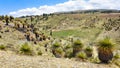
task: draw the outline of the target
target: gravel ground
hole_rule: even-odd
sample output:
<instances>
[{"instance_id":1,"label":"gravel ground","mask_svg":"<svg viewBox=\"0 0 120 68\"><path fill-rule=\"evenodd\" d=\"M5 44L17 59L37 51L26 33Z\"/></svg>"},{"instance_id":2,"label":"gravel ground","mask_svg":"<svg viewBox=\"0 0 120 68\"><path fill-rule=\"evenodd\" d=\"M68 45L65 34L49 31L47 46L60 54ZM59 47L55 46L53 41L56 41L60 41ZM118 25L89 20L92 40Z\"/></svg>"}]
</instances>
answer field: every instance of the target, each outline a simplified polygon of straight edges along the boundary
<instances>
[{"instance_id":1,"label":"gravel ground","mask_svg":"<svg viewBox=\"0 0 120 68\"><path fill-rule=\"evenodd\" d=\"M101 64L95 64L86 62L74 61L69 59L61 58L57 58L45 56L29 56L21 55L17 55L9 51L0 51L0 68L120 68L115 66L116 65L107 64L109 65Z\"/></svg>"}]
</instances>

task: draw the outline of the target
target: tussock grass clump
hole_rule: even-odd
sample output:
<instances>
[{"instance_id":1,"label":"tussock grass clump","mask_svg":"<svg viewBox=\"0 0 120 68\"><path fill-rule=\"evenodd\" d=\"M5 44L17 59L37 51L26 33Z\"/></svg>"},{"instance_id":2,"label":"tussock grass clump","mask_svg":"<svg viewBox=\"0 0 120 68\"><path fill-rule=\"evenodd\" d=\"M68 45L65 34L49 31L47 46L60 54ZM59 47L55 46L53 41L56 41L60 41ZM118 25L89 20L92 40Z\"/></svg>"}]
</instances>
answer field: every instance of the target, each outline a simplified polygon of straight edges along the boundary
<instances>
[{"instance_id":1,"label":"tussock grass clump","mask_svg":"<svg viewBox=\"0 0 120 68\"><path fill-rule=\"evenodd\" d=\"M91 46L87 46L85 49L85 54L86 52L87 57L92 57L93 48Z\"/></svg>"},{"instance_id":2,"label":"tussock grass clump","mask_svg":"<svg viewBox=\"0 0 120 68\"><path fill-rule=\"evenodd\" d=\"M78 52L82 51L82 50L84 46L82 42L78 39L79 40L74 41L73 44L73 56L75 56Z\"/></svg>"},{"instance_id":3,"label":"tussock grass clump","mask_svg":"<svg viewBox=\"0 0 120 68\"><path fill-rule=\"evenodd\" d=\"M72 56L73 58L73 50L72 45L67 45L64 50L65 50L65 57L71 58Z\"/></svg>"},{"instance_id":4,"label":"tussock grass clump","mask_svg":"<svg viewBox=\"0 0 120 68\"><path fill-rule=\"evenodd\" d=\"M62 48L60 43L56 42L52 45L52 53L56 56L54 57L60 58L64 56L64 53L63 48Z\"/></svg>"},{"instance_id":5,"label":"tussock grass clump","mask_svg":"<svg viewBox=\"0 0 120 68\"><path fill-rule=\"evenodd\" d=\"M120 67L120 54L118 53L117 52L114 56L114 58L112 62L113 63L119 67Z\"/></svg>"},{"instance_id":6,"label":"tussock grass clump","mask_svg":"<svg viewBox=\"0 0 120 68\"><path fill-rule=\"evenodd\" d=\"M98 57L91 57L87 59L89 61L93 63L99 63L100 61Z\"/></svg>"},{"instance_id":7,"label":"tussock grass clump","mask_svg":"<svg viewBox=\"0 0 120 68\"><path fill-rule=\"evenodd\" d=\"M93 50L91 46L87 46L85 50L86 51L92 52Z\"/></svg>"},{"instance_id":8,"label":"tussock grass clump","mask_svg":"<svg viewBox=\"0 0 120 68\"><path fill-rule=\"evenodd\" d=\"M53 53L56 58L60 58L64 57L64 52L62 48L60 46L59 48L55 48L53 51Z\"/></svg>"},{"instance_id":9,"label":"tussock grass clump","mask_svg":"<svg viewBox=\"0 0 120 68\"><path fill-rule=\"evenodd\" d=\"M83 60L87 58L87 57L86 53L82 52L80 52L76 54L76 57Z\"/></svg>"},{"instance_id":10,"label":"tussock grass clump","mask_svg":"<svg viewBox=\"0 0 120 68\"><path fill-rule=\"evenodd\" d=\"M118 53L117 53L114 55L114 59L120 59L120 54Z\"/></svg>"},{"instance_id":11,"label":"tussock grass clump","mask_svg":"<svg viewBox=\"0 0 120 68\"><path fill-rule=\"evenodd\" d=\"M42 55L42 51L40 49L37 54L40 55Z\"/></svg>"},{"instance_id":12,"label":"tussock grass clump","mask_svg":"<svg viewBox=\"0 0 120 68\"><path fill-rule=\"evenodd\" d=\"M63 53L63 49L60 47L55 49L56 53L61 54Z\"/></svg>"},{"instance_id":13,"label":"tussock grass clump","mask_svg":"<svg viewBox=\"0 0 120 68\"><path fill-rule=\"evenodd\" d=\"M66 49L72 48L72 45L68 44L70 45L65 46L65 50Z\"/></svg>"},{"instance_id":14,"label":"tussock grass clump","mask_svg":"<svg viewBox=\"0 0 120 68\"><path fill-rule=\"evenodd\" d=\"M113 56L113 52L115 45L110 39L111 38L106 38L98 42L99 47L98 50L98 56L101 62L106 63L108 63L111 59L112 61Z\"/></svg>"},{"instance_id":15,"label":"tussock grass clump","mask_svg":"<svg viewBox=\"0 0 120 68\"><path fill-rule=\"evenodd\" d=\"M29 45L28 43L23 43L25 44L21 45L20 49L20 53L23 54L28 55L32 55L32 49Z\"/></svg>"},{"instance_id":16,"label":"tussock grass clump","mask_svg":"<svg viewBox=\"0 0 120 68\"><path fill-rule=\"evenodd\" d=\"M5 50L6 48L6 46L2 44L0 46L0 50Z\"/></svg>"},{"instance_id":17,"label":"tussock grass clump","mask_svg":"<svg viewBox=\"0 0 120 68\"><path fill-rule=\"evenodd\" d=\"M61 46L60 43L56 42L52 45L52 48L57 48Z\"/></svg>"}]
</instances>

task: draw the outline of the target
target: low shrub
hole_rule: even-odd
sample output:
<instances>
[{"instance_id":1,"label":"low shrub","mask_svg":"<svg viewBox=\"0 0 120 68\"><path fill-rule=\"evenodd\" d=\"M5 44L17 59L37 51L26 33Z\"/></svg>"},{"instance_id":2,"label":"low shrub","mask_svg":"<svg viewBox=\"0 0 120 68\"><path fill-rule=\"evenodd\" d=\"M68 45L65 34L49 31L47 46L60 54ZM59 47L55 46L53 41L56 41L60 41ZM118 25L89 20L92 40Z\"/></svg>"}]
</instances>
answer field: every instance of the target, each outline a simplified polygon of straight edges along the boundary
<instances>
[{"instance_id":1,"label":"low shrub","mask_svg":"<svg viewBox=\"0 0 120 68\"><path fill-rule=\"evenodd\" d=\"M73 47L73 56L75 56L78 52L82 51L84 46L82 42L80 40L76 40L75 42L74 40Z\"/></svg>"},{"instance_id":2,"label":"low shrub","mask_svg":"<svg viewBox=\"0 0 120 68\"><path fill-rule=\"evenodd\" d=\"M76 57L80 59L86 59L87 57L85 53L84 52L80 52L76 54Z\"/></svg>"},{"instance_id":3,"label":"low shrub","mask_svg":"<svg viewBox=\"0 0 120 68\"><path fill-rule=\"evenodd\" d=\"M29 47L28 43L23 43L25 44L21 45L20 49L20 53L27 55L32 55L32 50L30 46Z\"/></svg>"},{"instance_id":4,"label":"low shrub","mask_svg":"<svg viewBox=\"0 0 120 68\"><path fill-rule=\"evenodd\" d=\"M64 52L62 48L60 47L53 49L52 51L55 57L59 58L64 57Z\"/></svg>"},{"instance_id":5,"label":"low shrub","mask_svg":"<svg viewBox=\"0 0 120 68\"><path fill-rule=\"evenodd\" d=\"M60 43L56 42L52 45L52 48L57 48L61 46Z\"/></svg>"},{"instance_id":6,"label":"low shrub","mask_svg":"<svg viewBox=\"0 0 120 68\"><path fill-rule=\"evenodd\" d=\"M117 52L114 56L114 59L120 59L120 56Z\"/></svg>"},{"instance_id":7,"label":"low shrub","mask_svg":"<svg viewBox=\"0 0 120 68\"><path fill-rule=\"evenodd\" d=\"M0 46L0 50L5 50L6 48L6 46L2 44Z\"/></svg>"},{"instance_id":8,"label":"low shrub","mask_svg":"<svg viewBox=\"0 0 120 68\"><path fill-rule=\"evenodd\" d=\"M42 55L42 53L40 49L38 52L38 55Z\"/></svg>"},{"instance_id":9,"label":"low shrub","mask_svg":"<svg viewBox=\"0 0 120 68\"><path fill-rule=\"evenodd\" d=\"M86 52L87 57L92 57L92 54L93 50L91 46L87 46L85 49L85 54Z\"/></svg>"},{"instance_id":10,"label":"low shrub","mask_svg":"<svg viewBox=\"0 0 120 68\"><path fill-rule=\"evenodd\" d=\"M67 49L65 51L65 57L69 58L73 57L73 49L71 48Z\"/></svg>"}]
</instances>

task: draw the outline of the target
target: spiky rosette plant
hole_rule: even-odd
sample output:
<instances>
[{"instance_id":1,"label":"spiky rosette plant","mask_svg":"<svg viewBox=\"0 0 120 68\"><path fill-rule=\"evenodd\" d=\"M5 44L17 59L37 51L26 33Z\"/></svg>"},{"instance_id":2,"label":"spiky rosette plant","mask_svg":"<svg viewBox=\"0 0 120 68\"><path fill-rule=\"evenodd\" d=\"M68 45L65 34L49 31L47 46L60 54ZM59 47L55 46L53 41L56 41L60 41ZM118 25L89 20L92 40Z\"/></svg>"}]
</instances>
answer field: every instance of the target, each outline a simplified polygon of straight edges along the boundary
<instances>
[{"instance_id":1,"label":"spiky rosette plant","mask_svg":"<svg viewBox=\"0 0 120 68\"><path fill-rule=\"evenodd\" d=\"M115 44L112 42L111 42L110 38L106 38L104 39L100 41L99 40L98 46L99 44L98 52L98 56L101 62L106 63L108 63L111 59L112 61L113 56L113 52Z\"/></svg>"},{"instance_id":2,"label":"spiky rosette plant","mask_svg":"<svg viewBox=\"0 0 120 68\"><path fill-rule=\"evenodd\" d=\"M56 42L54 44L53 42L52 48L57 48L61 46L60 43Z\"/></svg>"},{"instance_id":3,"label":"spiky rosette plant","mask_svg":"<svg viewBox=\"0 0 120 68\"><path fill-rule=\"evenodd\" d=\"M74 56L83 49L83 45L84 46L80 40L76 40L75 42L74 40L73 47L73 56Z\"/></svg>"},{"instance_id":4,"label":"spiky rosette plant","mask_svg":"<svg viewBox=\"0 0 120 68\"><path fill-rule=\"evenodd\" d=\"M62 48L60 47L55 49L55 55L54 53L55 57L59 58L64 57L64 52Z\"/></svg>"},{"instance_id":5,"label":"spiky rosette plant","mask_svg":"<svg viewBox=\"0 0 120 68\"><path fill-rule=\"evenodd\" d=\"M76 55L77 58L83 61L85 61L85 60L87 57L86 53L82 52L78 52Z\"/></svg>"},{"instance_id":6,"label":"spiky rosette plant","mask_svg":"<svg viewBox=\"0 0 120 68\"><path fill-rule=\"evenodd\" d=\"M20 49L20 53L23 54L28 55L32 55L32 50L28 43L23 43L25 44L21 45Z\"/></svg>"},{"instance_id":7,"label":"spiky rosette plant","mask_svg":"<svg viewBox=\"0 0 120 68\"><path fill-rule=\"evenodd\" d=\"M85 49L85 54L86 52L87 57L92 57L93 49L91 46L87 46Z\"/></svg>"},{"instance_id":8,"label":"spiky rosette plant","mask_svg":"<svg viewBox=\"0 0 120 68\"><path fill-rule=\"evenodd\" d=\"M69 44L64 48L65 52L65 57L70 58L73 56L73 50L72 45Z\"/></svg>"},{"instance_id":9,"label":"spiky rosette plant","mask_svg":"<svg viewBox=\"0 0 120 68\"><path fill-rule=\"evenodd\" d=\"M55 57L59 58L63 57L63 50L60 43L56 42L52 45L52 53L53 53Z\"/></svg>"}]
</instances>

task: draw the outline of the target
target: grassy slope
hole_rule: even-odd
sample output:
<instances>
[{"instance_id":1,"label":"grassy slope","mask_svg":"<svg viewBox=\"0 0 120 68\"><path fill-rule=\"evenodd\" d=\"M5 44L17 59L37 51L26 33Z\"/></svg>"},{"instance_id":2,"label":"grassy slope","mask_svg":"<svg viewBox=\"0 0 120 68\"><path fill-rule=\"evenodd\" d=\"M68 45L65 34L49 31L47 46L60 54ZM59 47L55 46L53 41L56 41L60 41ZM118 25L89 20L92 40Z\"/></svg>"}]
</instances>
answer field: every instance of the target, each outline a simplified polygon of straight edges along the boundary
<instances>
[{"instance_id":1,"label":"grassy slope","mask_svg":"<svg viewBox=\"0 0 120 68\"><path fill-rule=\"evenodd\" d=\"M86 40L88 41L85 41L85 44L88 43L95 41L97 40L95 39L98 39L102 37L105 37L106 35L110 35L111 37L116 39L120 38L119 35L120 32L118 31L115 32L114 30L108 31L104 31L103 28L102 24L107 22L108 18L112 18L113 19L118 18L118 17L120 14L62 14L58 15L54 15L53 17L49 16L48 19L49 20L39 20L37 24L35 26L39 27L41 29L46 28L46 26L50 26L52 28L45 29L40 31L45 32L46 35L49 35L49 30L52 29L53 31L53 37L60 38L65 38L69 36L75 36L80 37L83 41ZM25 41L19 39L19 37L21 37L25 35L21 32L16 30L15 32L14 29L9 27L11 31L12 29L13 31L14 32L9 31L11 32L6 32L1 35L4 36L0 39L0 43L2 43L8 45L10 43L14 44L15 45L21 45L19 44ZM31 59L32 59L36 60L36 61L36 65L39 61L37 61L38 60L42 61L40 60L42 59L37 59L41 57L39 57L36 59L33 57L30 58L30 62L33 61ZM11 62L15 63L16 61L20 62L19 60L16 60ZM29 58L26 56L22 58L20 59L24 60L23 58ZM29 61L29 59L24 62L22 62L26 64L27 61ZM14 55L16 56L20 58L20 56ZM68 63L70 62L66 61L64 61ZM62 62L65 62L63 61L59 60ZM5 62L7 61L2 60ZM70 65L68 64L67 64L65 65ZM6 56L5 54L4 56ZM11 57L10 55L9 57ZM43 58L42 56L41 58ZM16 59L18 59L17 57ZM49 62L51 62L50 60ZM77 61L76 63L78 63ZM30 63L28 63L30 64L32 63ZM119 46L119 43L118 44Z\"/></svg>"}]
</instances>

